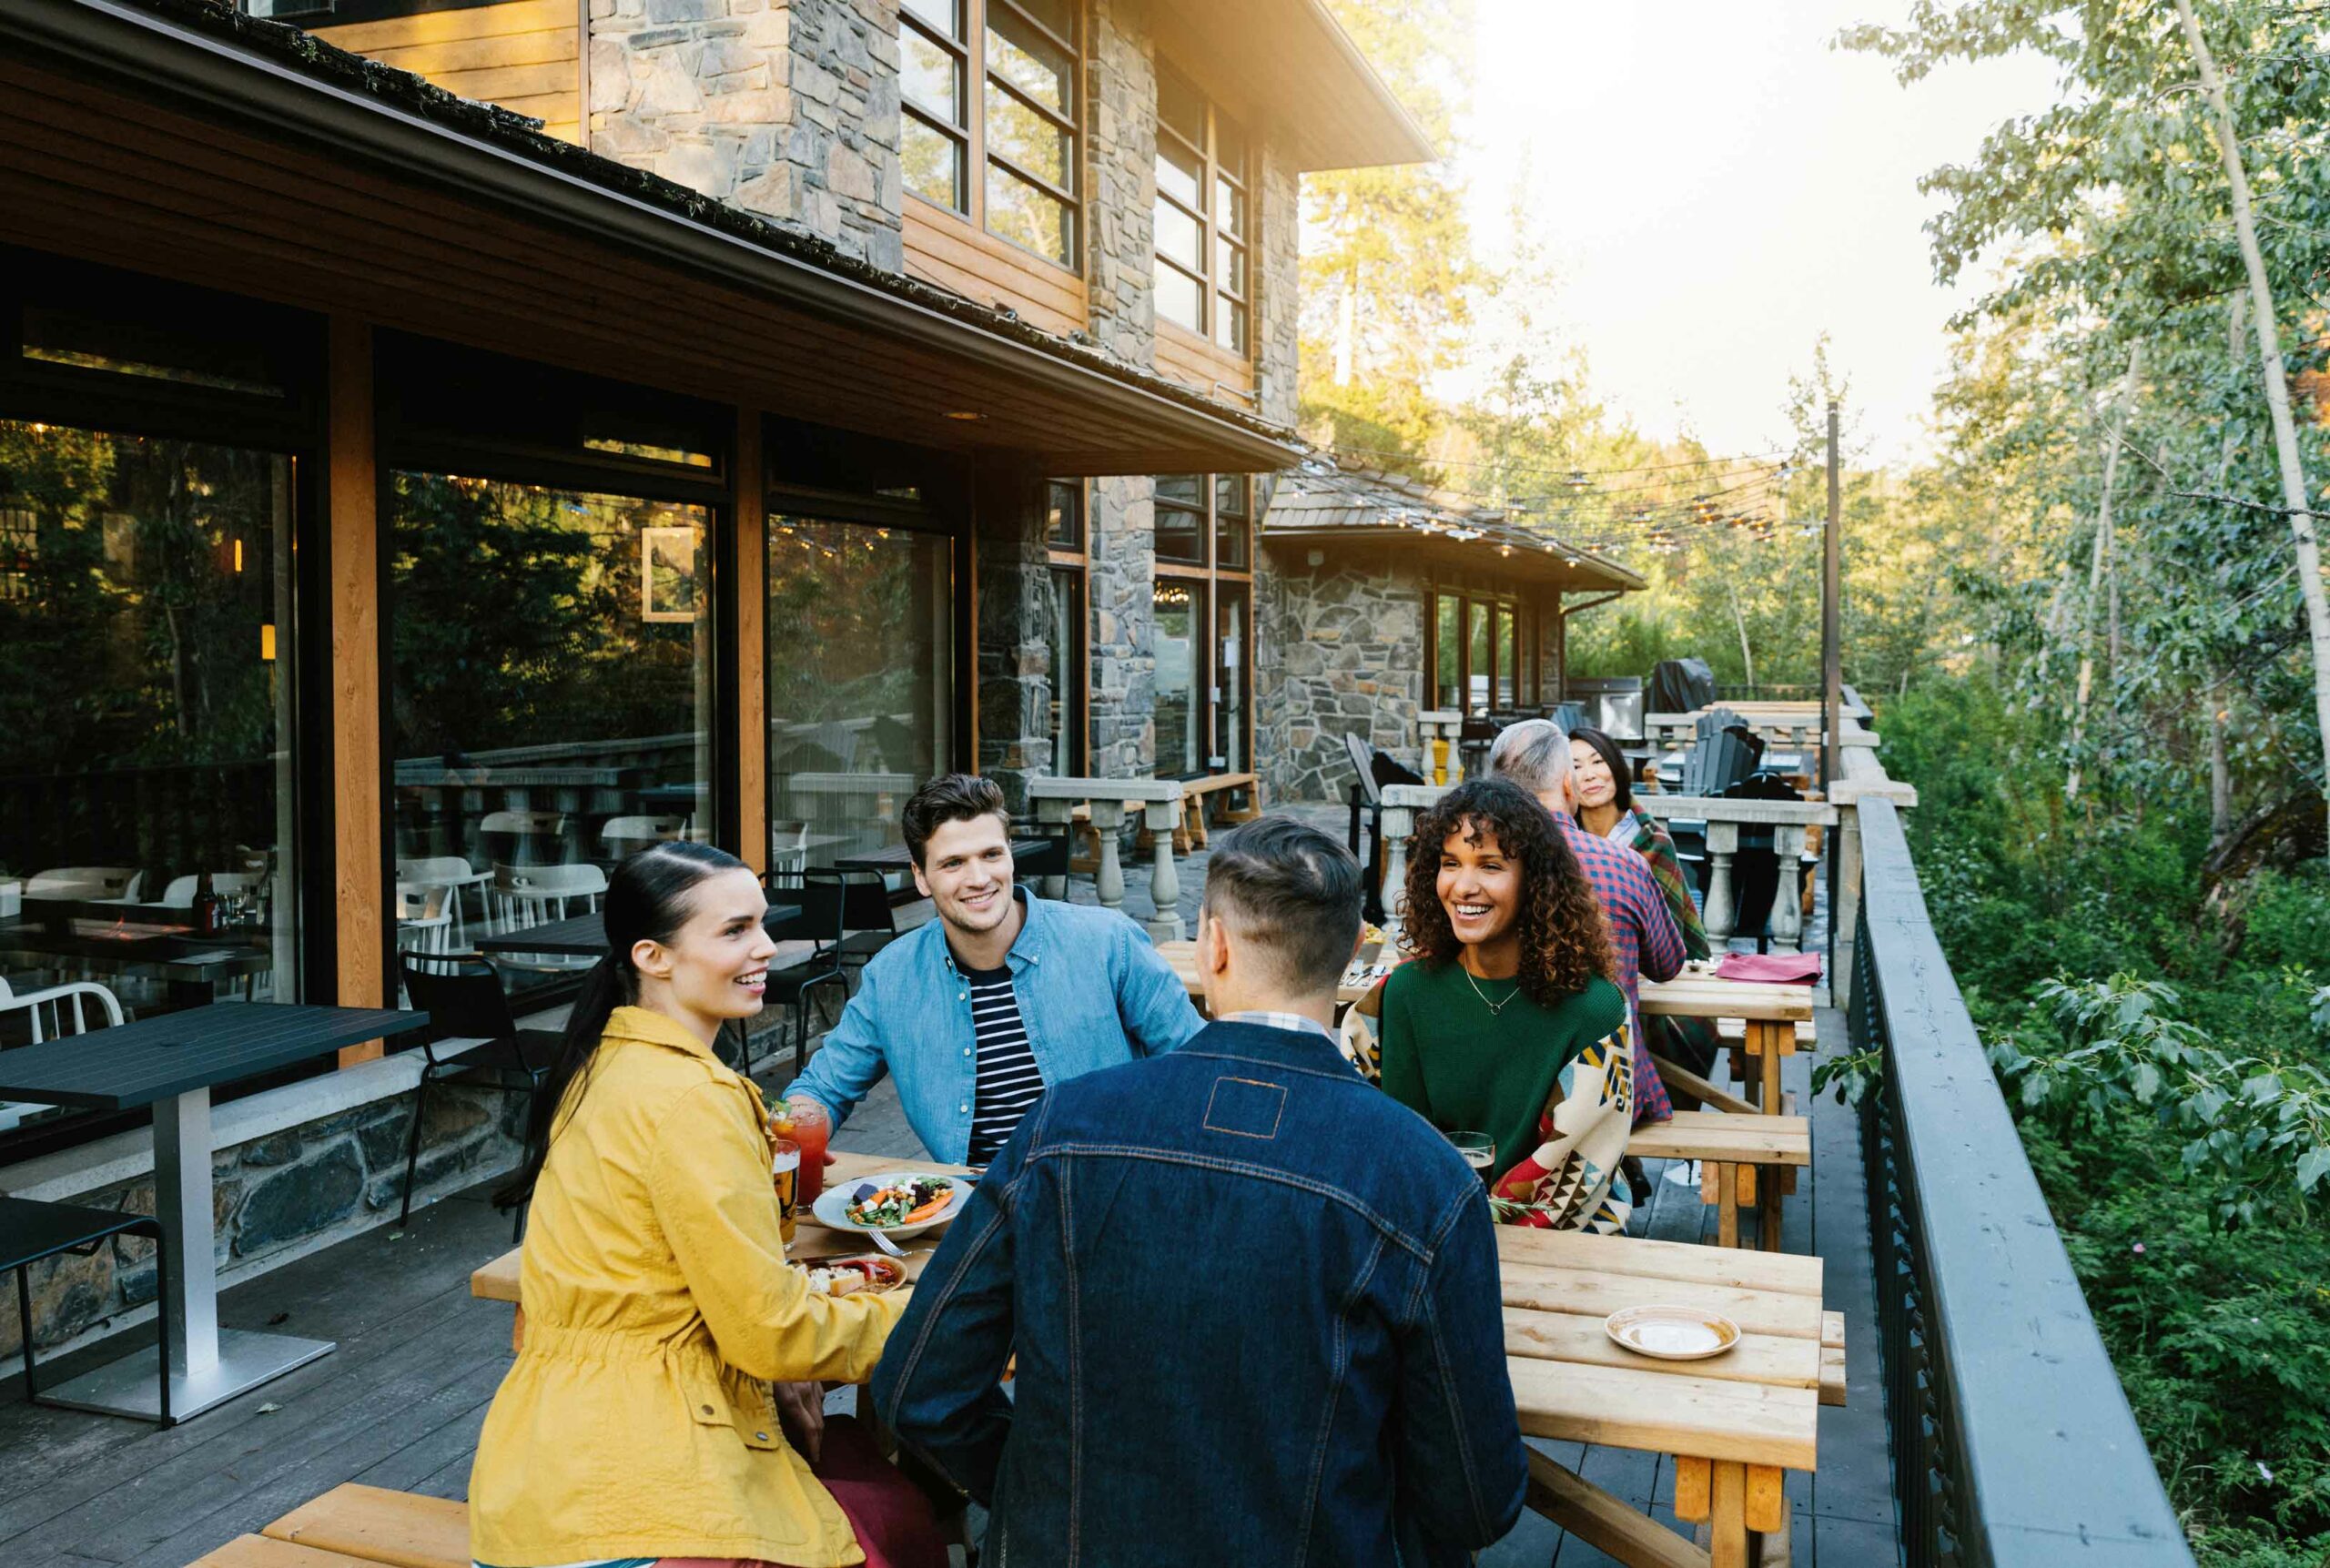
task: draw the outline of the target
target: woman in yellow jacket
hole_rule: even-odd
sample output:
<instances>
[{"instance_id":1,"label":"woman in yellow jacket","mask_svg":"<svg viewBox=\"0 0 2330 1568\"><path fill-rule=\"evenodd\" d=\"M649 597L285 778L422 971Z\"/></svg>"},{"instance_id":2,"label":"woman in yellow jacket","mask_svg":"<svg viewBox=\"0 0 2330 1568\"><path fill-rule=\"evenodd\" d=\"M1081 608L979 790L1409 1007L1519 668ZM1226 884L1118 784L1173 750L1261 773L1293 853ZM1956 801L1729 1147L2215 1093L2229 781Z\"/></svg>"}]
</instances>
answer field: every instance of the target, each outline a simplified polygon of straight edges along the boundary
<instances>
[{"instance_id":1,"label":"woman in yellow jacket","mask_svg":"<svg viewBox=\"0 0 2330 1568\"><path fill-rule=\"evenodd\" d=\"M616 868L603 901L611 954L587 976L505 1202L532 1199L522 1269L524 1342L485 1420L470 1482L472 1557L495 1568L689 1559L834 1568L866 1562L911 1568L945 1561L926 1502L853 1431L824 1433L817 1379L861 1381L872 1371L902 1305L894 1296L816 1294L784 1256L763 1103L755 1086L717 1060L711 1047L724 1023L759 1012L774 945L764 930L765 898L750 868L709 845L677 842L648 847ZM824 1469L846 1474L830 1490L813 1471L822 1442Z\"/></svg>"}]
</instances>

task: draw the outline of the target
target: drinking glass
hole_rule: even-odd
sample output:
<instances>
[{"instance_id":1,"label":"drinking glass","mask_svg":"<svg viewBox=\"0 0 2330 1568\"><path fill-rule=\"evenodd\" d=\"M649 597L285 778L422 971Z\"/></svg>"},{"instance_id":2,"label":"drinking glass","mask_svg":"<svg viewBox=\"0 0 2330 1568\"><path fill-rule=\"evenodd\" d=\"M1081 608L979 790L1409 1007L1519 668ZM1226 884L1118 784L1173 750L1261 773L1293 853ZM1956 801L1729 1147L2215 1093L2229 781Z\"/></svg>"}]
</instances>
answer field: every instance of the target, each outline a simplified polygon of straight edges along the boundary
<instances>
[{"instance_id":1,"label":"drinking glass","mask_svg":"<svg viewBox=\"0 0 2330 1568\"><path fill-rule=\"evenodd\" d=\"M1490 1135L1477 1131L1452 1130L1444 1134L1468 1164L1480 1174L1484 1182L1489 1179L1495 1161L1495 1142Z\"/></svg>"},{"instance_id":2,"label":"drinking glass","mask_svg":"<svg viewBox=\"0 0 2330 1568\"><path fill-rule=\"evenodd\" d=\"M780 1138L773 1140L773 1178L780 1212L781 1239L789 1248L795 1235L798 1182L804 1165L800 1149L790 1138Z\"/></svg>"},{"instance_id":3,"label":"drinking glass","mask_svg":"<svg viewBox=\"0 0 2330 1568\"><path fill-rule=\"evenodd\" d=\"M799 1204L813 1206L822 1193L826 1158L831 1129L830 1118L822 1104L806 1098L794 1098L782 1102L771 1115L776 1135L791 1139L800 1149Z\"/></svg>"}]
</instances>

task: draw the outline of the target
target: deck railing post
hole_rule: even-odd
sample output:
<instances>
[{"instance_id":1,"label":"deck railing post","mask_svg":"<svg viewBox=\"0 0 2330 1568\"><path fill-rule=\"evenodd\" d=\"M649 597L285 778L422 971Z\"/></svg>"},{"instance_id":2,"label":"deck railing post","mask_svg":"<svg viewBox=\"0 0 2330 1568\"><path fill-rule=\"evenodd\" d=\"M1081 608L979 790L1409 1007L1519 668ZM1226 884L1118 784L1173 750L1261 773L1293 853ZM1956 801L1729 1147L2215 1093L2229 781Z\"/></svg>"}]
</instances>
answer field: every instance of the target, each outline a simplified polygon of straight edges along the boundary
<instances>
[{"instance_id":1,"label":"deck railing post","mask_svg":"<svg viewBox=\"0 0 2330 1568\"><path fill-rule=\"evenodd\" d=\"M1840 804L1839 822L1833 838L1836 857L1831 885L1832 910L1829 961L1828 968L1833 1006L1841 1010L1849 1008L1859 976L1856 965L1862 893L1862 843L1858 808L1849 804Z\"/></svg>"},{"instance_id":2,"label":"deck railing post","mask_svg":"<svg viewBox=\"0 0 2330 1568\"><path fill-rule=\"evenodd\" d=\"M1737 850L1739 828L1737 823L1710 820L1707 825L1707 846L1711 868L1703 913L1704 926L1711 943L1718 952L1732 936L1737 916L1732 865Z\"/></svg>"},{"instance_id":3,"label":"deck railing post","mask_svg":"<svg viewBox=\"0 0 2330 1568\"><path fill-rule=\"evenodd\" d=\"M1063 798L1038 797L1034 803L1038 823L1048 829L1056 828L1062 844L1071 858L1074 851L1073 813L1076 803ZM1042 891L1045 896L1057 901L1066 898L1068 878L1064 869L1060 874L1047 876L1042 879Z\"/></svg>"},{"instance_id":4,"label":"deck railing post","mask_svg":"<svg viewBox=\"0 0 2330 1568\"><path fill-rule=\"evenodd\" d=\"M1180 890L1173 850L1173 833L1181 813L1182 802L1178 798L1145 804L1145 822L1152 838L1153 855L1150 885L1153 914L1146 927L1153 941L1180 941L1187 934L1178 907Z\"/></svg>"},{"instance_id":5,"label":"deck railing post","mask_svg":"<svg viewBox=\"0 0 2330 1568\"><path fill-rule=\"evenodd\" d=\"M1121 801L1095 799L1089 802L1090 823L1099 838L1099 862L1095 875L1095 887L1098 904L1109 910L1119 910L1123 901L1124 879L1120 858L1119 835L1125 819L1125 805Z\"/></svg>"},{"instance_id":6,"label":"deck railing post","mask_svg":"<svg viewBox=\"0 0 2330 1568\"><path fill-rule=\"evenodd\" d=\"M1800 859L1806 838L1806 829L1798 824L1782 824L1774 827L1774 849L1777 864L1778 881L1770 917L1773 943L1776 950L1793 953L1800 950L1802 926L1802 872Z\"/></svg>"}]
</instances>

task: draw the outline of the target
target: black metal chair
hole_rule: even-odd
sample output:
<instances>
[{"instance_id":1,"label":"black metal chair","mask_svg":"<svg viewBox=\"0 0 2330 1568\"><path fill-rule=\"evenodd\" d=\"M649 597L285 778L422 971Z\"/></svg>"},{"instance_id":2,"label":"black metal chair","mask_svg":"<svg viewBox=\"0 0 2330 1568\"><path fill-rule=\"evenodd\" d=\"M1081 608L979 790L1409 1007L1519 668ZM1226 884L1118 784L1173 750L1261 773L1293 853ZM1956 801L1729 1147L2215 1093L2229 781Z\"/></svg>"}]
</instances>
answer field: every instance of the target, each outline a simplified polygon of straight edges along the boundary
<instances>
[{"instance_id":1,"label":"black metal chair","mask_svg":"<svg viewBox=\"0 0 2330 1568\"><path fill-rule=\"evenodd\" d=\"M28 1402L50 1404L39 1397L36 1381L28 1271L31 1265L58 1255L89 1256L114 1236L127 1234L151 1238L156 1247L159 1388L157 1416L162 1428L176 1424L170 1410L169 1263L161 1225L155 1217L0 1196L0 1268L15 1272L20 1323L25 1398Z\"/></svg>"},{"instance_id":2,"label":"black metal chair","mask_svg":"<svg viewBox=\"0 0 2330 1568\"><path fill-rule=\"evenodd\" d=\"M1038 836L1047 840L1043 848L1024 853L1015 847L1015 881L1028 887L1031 896L1038 895L1042 879L1057 876L1064 879L1071 873L1071 824L1049 824L1025 817L1012 818L1012 837L1016 843Z\"/></svg>"},{"instance_id":3,"label":"black metal chair","mask_svg":"<svg viewBox=\"0 0 2330 1568\"><path fill-rule=\"evenodd\" d=\"M839 943L840 962L847 968L862 968L873 956L899 937L886 882L881 874L874 871L836 872L843 879L843 936Z\"/></svg>"},{"instance_id":4,"label":"black metal chair","mask_svg":"<svg viewBox=\"0 0 2330 1568\"><path fill-rule=\"evenodd\" d=\"M799 885L783 889L785 901L798 904L800 914L768 927L770 936L780 942L807 940L813 944L812 952L797 963L769 972L764 996L766 1003L792 1007L793 1014L795 1077L805 1067L809 1006L814 994L826 987L836 989L845 1007L849 995L842 952L850 884L842 872L815 867L799 874ZM750 1073L751 1045L747 1035L741 1070Z\"/></svg>"},{"instance_id":5,"label":"black metal chair","mask_svg":"<svg viewBox=\"0 0 2330 1568\"><path fill-rule=\"evenodd\" d=\"M409 1223L423 1117L431 1091L437 1084L459 1078L497 1093L523 1097L531 1120L534 1099L556 1061L563 1038L557 1031L522 1029L514 1019L497 969L477 954L404 954L400 958L401 979L413 1006L431 1014L431 1036L418 1047L425 1057L410 1131L400 1226ZM446 1037L484 1041L457 1056L440 1057L435 1047ZM513 1242L522 1234L525 1209L522 1204L513 1215Z\"/></svg>"}]
</instances>

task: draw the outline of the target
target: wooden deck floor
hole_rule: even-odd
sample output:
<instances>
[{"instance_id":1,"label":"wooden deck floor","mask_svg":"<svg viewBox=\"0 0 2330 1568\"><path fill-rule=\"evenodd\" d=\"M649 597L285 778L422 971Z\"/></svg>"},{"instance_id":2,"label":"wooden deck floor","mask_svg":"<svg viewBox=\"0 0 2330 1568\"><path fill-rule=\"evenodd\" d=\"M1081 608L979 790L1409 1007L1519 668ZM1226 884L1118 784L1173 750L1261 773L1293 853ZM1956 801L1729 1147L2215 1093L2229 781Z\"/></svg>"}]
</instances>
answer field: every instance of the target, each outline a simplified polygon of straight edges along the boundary
<instances>
[{"instance_id":1,"label":"wooden deck floor","mask_svg":"<svg viewBox=\"0 0 2330 1568\"><path fill-rule=\"evenodd\" d=\"M16 1379L0 1382L0 1560L14 1568L175 1568L347 1480L461 1498L483 1411L510 1361L508 1310L470 1298L468 1272L508 1247L507 1222L473 1192L422 1210L406 1234L375 1230L225 1293L221 1317L227 1326L330 1337L339 1351L261 1390L166 1433L123 1420L24 1406ZM1900 1561L1871 1306L1870 1266L1858 1143L1849 1114L1826 1104L1815 1111L1816 1177L1787 1202L1783 1238L1789 1251L1817 1250L1827 1262L1828 1302L1849 1319L1849 1404L1821 1411L1819 1474L1790 1476L1799 1563L1817 1568L1878 1568ZM1672 1473L1657 1456L1548 1443L1555 1457L1671 1524ZM1590 1568L1611 1560L1532 1515L1480 1561L1496 1568ZM844 1144L903 1158L918 1150L887 1092L854 1118ZM1695 1239L1712 1225L1693 1189L1660 1182L1646 1222L1649 1235ZM119 1348L101 1345L60 1361L48 1377L110 1358ZM1823 1049L1841 1047L1841 1017L1821 1014ZM1808 1100L1807 1057L1788 1063L1800 1099Z\"/></svg>"}]
</instances>

